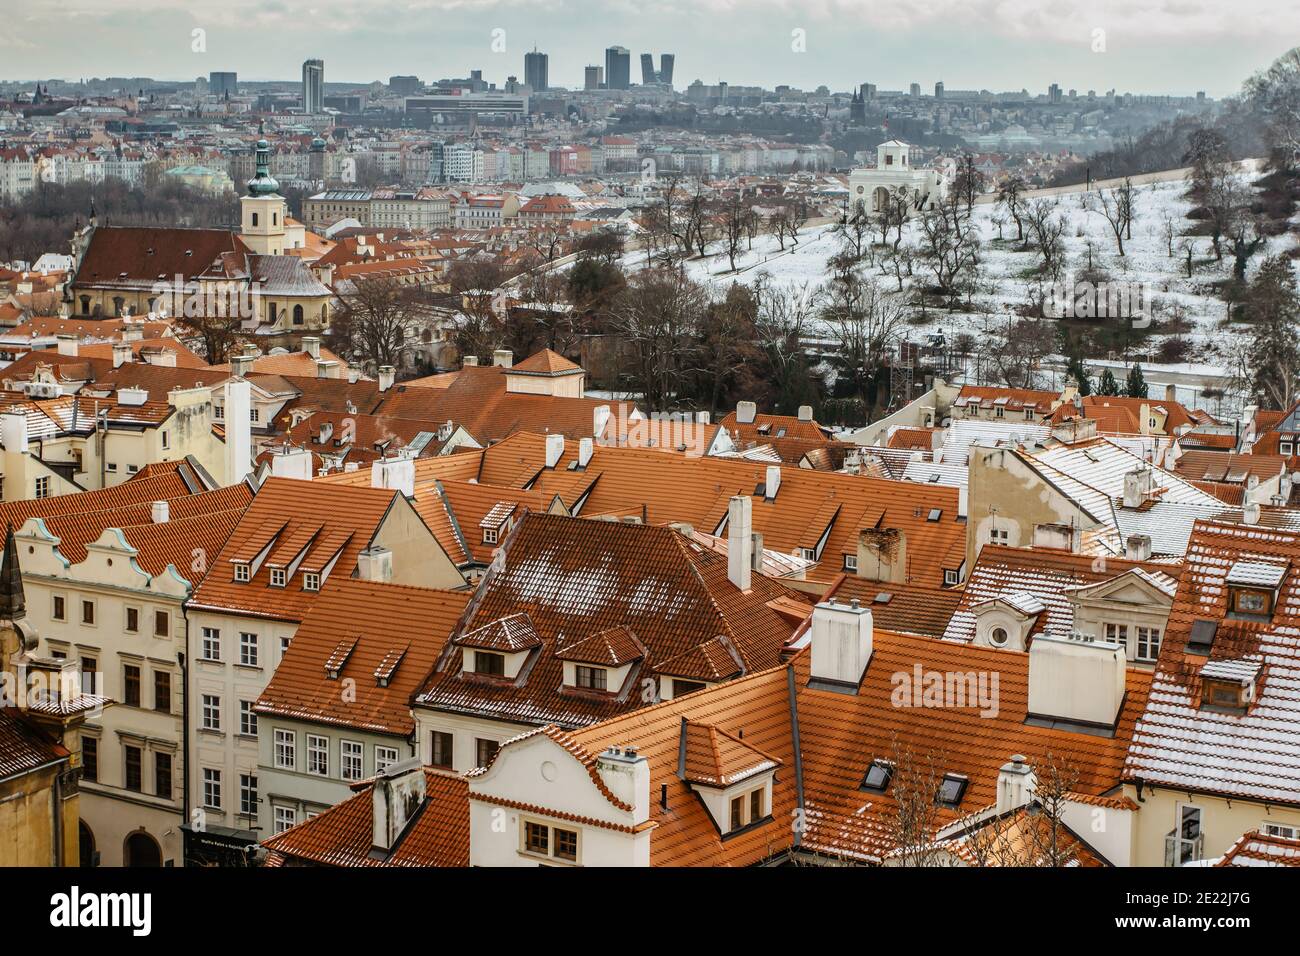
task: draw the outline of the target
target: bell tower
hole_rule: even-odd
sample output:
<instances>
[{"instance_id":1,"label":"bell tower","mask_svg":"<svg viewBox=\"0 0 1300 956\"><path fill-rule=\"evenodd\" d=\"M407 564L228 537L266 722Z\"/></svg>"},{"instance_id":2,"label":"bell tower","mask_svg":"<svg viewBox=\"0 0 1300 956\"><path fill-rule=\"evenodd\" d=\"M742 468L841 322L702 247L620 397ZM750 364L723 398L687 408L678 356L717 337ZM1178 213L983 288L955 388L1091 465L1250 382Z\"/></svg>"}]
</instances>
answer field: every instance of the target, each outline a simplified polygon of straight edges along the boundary
<instances>
[{"instance_id":1,"label":"bell tower","mask_svg":"<svg viewBox=\"0 0 1300 956\"><path fill-rule=\"evenodd\" d=\"M287 203L278 193L279 183L270 175L269 166L270 145L263 136L256 143L256 174L247 184L247 195L241 198L241 228L240 237L253 253L263 255L282 255L286 247L286 229Z\"/></svg>"}]
</instances>

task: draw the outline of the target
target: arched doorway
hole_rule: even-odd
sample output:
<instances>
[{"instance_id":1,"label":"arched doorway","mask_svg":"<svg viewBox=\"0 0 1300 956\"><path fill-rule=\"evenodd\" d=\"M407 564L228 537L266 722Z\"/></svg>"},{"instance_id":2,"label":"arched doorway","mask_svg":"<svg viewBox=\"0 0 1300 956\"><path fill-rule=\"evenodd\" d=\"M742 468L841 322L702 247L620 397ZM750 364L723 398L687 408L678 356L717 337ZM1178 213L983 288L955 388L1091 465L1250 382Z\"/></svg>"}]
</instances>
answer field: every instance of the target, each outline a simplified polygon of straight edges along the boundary
<instances>
[{"instance_id":1,"label":"arched doorway","mask_svg":"<svg viewBox=\"0 0 1300 956\"><path fill-rule=\"evenodd\" d=\"M161 851L157 842L146 832L141 830L132 833L125 839L123 857L124 865L128 867L161 867Z\"/></svg>"},{"instance_id":2,"label":"arched doorway","mask_svg":"<svg viewBox=\"0 0 1300 956\"><path fill-rule=\"evenodd\" d=\"M92 867L96 865L95 839L93 833L83 820L79 820L79 866L84 867Z\"/></svg>"},{"instance_id":3,"label":"arched doorway","mask_svg":"<svg viewBox=\"0 0 1300 956\"><path fill-rule=\"evenodd\" d=\"M873 199L873 210L876 212L881 212L887 207L889 200L889 190L884 186L877 186L873 191L872 197Z\"/></svg>"}]
</instances>

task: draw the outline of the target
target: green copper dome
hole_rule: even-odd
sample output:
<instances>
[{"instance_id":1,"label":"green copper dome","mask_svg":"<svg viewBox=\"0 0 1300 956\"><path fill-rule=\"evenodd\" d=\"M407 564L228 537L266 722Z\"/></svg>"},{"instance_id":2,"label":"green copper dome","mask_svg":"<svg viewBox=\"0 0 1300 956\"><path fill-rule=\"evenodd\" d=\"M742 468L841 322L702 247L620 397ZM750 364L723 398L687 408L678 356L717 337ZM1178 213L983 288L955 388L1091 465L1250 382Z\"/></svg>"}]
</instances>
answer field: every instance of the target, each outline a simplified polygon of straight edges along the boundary
<instances>
[{"instance_id":1,"label":"green copper dome","mask_svg":"<svg viewBox=\"0 0 1300 956\"><path fill-rule=\"evenodd\" d=\"M280 184L269 174L269 142L264 138L260 138L256 144L256 176L247 182L247 188L250 195L255 196L262 196L275 194L278 190Z\"/></svg>"}]
</instances>

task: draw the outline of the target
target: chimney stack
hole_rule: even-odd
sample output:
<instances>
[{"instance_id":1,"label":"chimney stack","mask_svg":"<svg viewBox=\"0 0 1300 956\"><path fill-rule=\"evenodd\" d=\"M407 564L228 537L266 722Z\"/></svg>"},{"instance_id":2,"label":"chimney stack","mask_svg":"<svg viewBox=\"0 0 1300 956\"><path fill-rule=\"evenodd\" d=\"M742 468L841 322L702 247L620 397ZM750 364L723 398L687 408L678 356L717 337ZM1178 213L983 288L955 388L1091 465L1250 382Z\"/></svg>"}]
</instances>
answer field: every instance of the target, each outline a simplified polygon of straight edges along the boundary
<instances>
[{"instance_id":1,"label":"chimney stack","mask_svg":"<svg viewBox=\"0 0 1300 956\"><path fill-rule=\"evenodd\" d=\"M752 499L747 496L735 496L730 499L728 511L728 578L733 585L743 591L750 591L753 560Z\"/></svg>"},{"instance_id":2,"label":"chimney stack","mask_svg":"<svg viewBox=\"0 0 1300 956\"><path fill-rule=\"evenodd\" d=\"M801 422L813 422L813 411L812 406L806 405L802 405L798 407L797 416L797 420Z\"/></svg>"},{"instance_id":3,"label":"chimney stack","mask_svg":"<svg viewBox=\"0 0 1300 956\"><path fill-rule=\"evenodd\" d=\"M302 339L302 348L312 359L319 360L321 356L321 341L319 337L315 336L304 336Z\"/></svg>"},{"instance_id":4,"label":"chimney stack","mask_svg":"<svg viewBox=\"0 0 1300 956\"><path fill-rule=\"evenodd\" d=\"M1029 693L1028 712L1030 716L1052 721L1061 721L1102 728L1113 728L1124 700L1126 681L1126 649L1118 644L1082 636L1059 637L1043 633L1034 637L1029 649Z\"/></svg>"},{"instance_id":5,"label":"chimney stack","mask_svg":"<svg viewBox=\"0 0 1300 956\"><path fill-rule=\"evenodd\" d=\"M741 401L737 403L736 412L736 422L742 424L750 424L755 421L756 413L756 404L751 401Z\"/></svg>"},{"instance_id":6,"label":"chimney stack","mask_svg":"<svg viewBox=\"0 0 1300 956\"><path fill-rule=\"evenodd\" d=\"M270 459L272 476L300 480L310 480L313 476L313 457L309 448L285 445L271 449Z\"/></svg>"},{"instance_id":7,"label":"chimney stack","mask_svg":"<svg viewBox=\"0 0 1300 956\"><path fill-rule=\"evenodd\" d=\"M244 378L251 373L256 356L246 355L234 355L230 357L231 375L238 378Z\"/></svg>"},{"instance_id":8,"label":"chimney stack","mask_svg":"<svg viewBox=\"0 0 1300 956\"><path fill-rule=\"evenodd\" d=\"M152 502L151 511L151 519L154 524L168 523L169 519L169 501L165 500L157 500Z\"/></svg>"},{"instance_id":9,"label":"chimney stack","mask_svg":"<svg viewBox=\"0 0 1300 956\"><path fill-rule=\"evenodd\" d=\"M387 768L372 785L372 846L380 850L392 851L398 837L422 804L425 794L425 777L423 765L419 757L412 757Z\"/></svg>"},{"instance_id":10,"label":"chimney stack","mask_svg":"<svg viewBox=\"0 0 1300 956\"><path fill-rule=\"evenodd\" d=\"M1011 755L1010 761L1000 768L997 787L996 813L1000 815L1027 805L1032 798L1037 785L1036 776L1022 754Z\"/></svg>"},{"instance_id":11,"label":"chimney stack","mask_svg":"<svg viewBox=\"0 0 1300 956\"><path fill-rule=\"evenodd\" d=\"M251 410L251 387L249 382L241 377L225 381L224 388L225 444L226 485L233 485L244 479L252 469L251 432L250 414Z\"/></svg>"},{"instance_id":12,"label":"chimney stack","mask_svg":"<svg viewBox=\"0 0 1300 956\"><path fill-rule=\"evenodd\" d=\"M1253 502L1246 504L1243 508L1243 513L1242 522L1247 525L1258 525L1260 518L1261 509L1259 504Z\"/></svg>"},{"instance_id":13,"label":"chimney stack","mask_svg":"<svg viewBox=\"0 0 1300 956\"><path fill-rule=\"evenodd\" d=\"M513 365L513 352L509 349L498 349L493 352L493 365L498 367L510 369Z\"/></svg>"},{"instance_id":14,"label":"chimney stack","mask_svg":"<svg viewBox=\"0 0 1300 956\"><path fill-rule=\"evenodd\" d=\"M378 373L378 390L382 393L387 391L393 387L395 379L395 367L389 365L379 366Z\"/></svg>"},{"instance_id":15,"label":"chimney stack","mask_svg":"<svg viewBox=\"0 0 1300 956\"><path fill-rule=\"evenodd\" d=\"M771 501L775 499L779 490L782 476L780 465L770 465L766 467L765 475L764 494L765 500Z\"/></svg>"},{"instance_id":16,"label":"chimney stack","mask_svg":"<svg viewBox=\"0 0 1300 956\"><path fill-rule=\"evenodd\" d=\"M855 693L862 680L873 652L873 613L854 599L847 605L833 599L815 606L812 617L811 638L810 682L831 689Z\"/></svg>"},{"instance_id":17,"label":"chimney stack","mask_svg":"<svg viewBox=\"0 0 1300 956\"><path fill-rule=\"evenodd\" d=\"M594 443L592 437L584 437L579 440L578 463L579 467L585 468L589 463L592 457Z\"/></svg>"},{"instance_id":18,"label":"chimney stack","mask_svg":"<svg viewBox=\"0 0 1300 956\"><path fill-rule=\"evenodd\" d=\"M132 346L127 343L115 343L112 347L113 367L117 368L132 361Z\"/></svg>"},{"instance_id":19,"label":"chimney stack","mask_svg":"<svg viewBox=\"0 0 1300 956\"><path fill-rule=\"evenodd\" d=\"M555 433L548 433L545 437L545 468L555 468L563 454L565 446L565 439L563 434Z\"/></svg>"},{"instance_id":20,"label":"chimney stack","mask_svg":"<svg viewBox=\"0 0 1300 956\"><path fill-rule=\"evenodd\" d=\"M462 368L471 367L478 367L479 363L477 355L467 355L462 357Z\"/></svg>"},{"instance_id":21,"label":"chimney stack","mask_svg":"<svg viewBox=\"0 0 1300 956\"><path fill-rule=\"evenodd\" d=\"M79 342L75 335L65 334L56 335L57 349L57 353L62 356L70 356L74 357L78 355Z\"/></svg>"},{"instance_id":22,"label":"chimney stack","mask_svg":"<svg viewBox=\"0 0 1300 956\"><path fill-rule=\"evenodd\" d=\"M402 454L396 457L377 459L372 464L372 487L396 490L408 498L414 497L415 460Z\"/></svg>"},{"instance_id":23,"label":"chimney stack","mask_svg":"<svg viewBox=\"0 0 1300 956\"><path fill-rule=\"evenodd\" d=\"M1149 467L1138 467L1124 475L1123 496L1123 507L1128 508L1139 508L1149 500L1152 490L1152 474Z\"/></svg>"},{"instance_id":24,"label":"chimney stack","mask_svg":"<svg viewBox=\"0 0 1300 956\"><path fill-rule=\"evenodd\" d=\"M1152 540L1149 534L1132 534L1125 539L1125 557L1130 560L1139 561L1148 561L1152 555Z\"/></svg>"},{"instance_id":25,"label":"chimney stack","mask_svg":"<svg viewBox=\"0 0 1300 956\"><path fill-rule=\"evenodd\" d=\"M357 573L357 579L374 583L391 583L393 575L393 556L390 550L382 547L372 546L362 551L358 556Z\"/></svg>"}]
</instances>

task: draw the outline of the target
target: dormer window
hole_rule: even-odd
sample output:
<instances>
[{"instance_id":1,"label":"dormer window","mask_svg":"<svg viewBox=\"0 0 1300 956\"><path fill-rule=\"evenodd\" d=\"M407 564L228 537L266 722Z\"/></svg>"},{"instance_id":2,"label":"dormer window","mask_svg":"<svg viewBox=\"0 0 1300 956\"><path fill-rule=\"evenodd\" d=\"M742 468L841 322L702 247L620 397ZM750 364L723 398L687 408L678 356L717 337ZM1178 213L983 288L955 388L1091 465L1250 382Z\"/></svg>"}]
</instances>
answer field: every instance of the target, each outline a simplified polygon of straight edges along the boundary
<instances>
[{"instance_id":1,"label":"dormer window","mask_svg":"<svg viewBox=\"0 0 1300 956\"><path fill-rule=\"evenodd\" d=\"M1204 678L1202 684L1202 706L1231 709L1244 709L1246 705L1243 695L1244 688L1238 681Z\"/></svg>"},{"instance_id":2,"label":"dormer window","mask_svg":"<svg viewBox=\"0 0 1300 956\"><path fill-rule=\"evenodd\" d=\"M234 567L234 581L241 583L247 583L250 579L250 566L246 563L237 563Z\"/></svg>"},{"instance_id":3,"label":"dormer window","mask_svg":"<svg viewBox=\"0 0 1300 956\"><path fill-rule=\"evenodd\" d=\"M505 670L505 660L504 655L497 653L478 650L473 652L475 673L491 676L504 676Z\"/></svg>"},{"instance_id":4,"label":"dormer window","mask_svg":"<svg viewBox=\"0 0 1300 956\"><path fill-rule=\"evenodd\" d=\"M605 668L582 665L576 665L575 670L575 682L577 687L587 689L603 691L607 690L607 681L608 673Z\"/></svg>"},{"instance_id":5,"label":"dormer window","mask_svg":"<svg viewBox=\"0 0 1300 956\"><path fill-rule=\"evenodd\" d=\"M321 582L319 573L315 572L303 572L303 589L307 591L319 591Z\"/></svg>"},{"instance_id":6,"label":"dormer window","mask_svg":"<svg viewBox=\"0 0 1300 956\"><path fill-rule=\"evenodd\" d=\"M936 794L936 805L954 809L959 806L969 781L966 776L957 774L947 774L943 777Z\"/></svg>"},{"instance_id":7,"label":"dormer window","mask_svg":"<svg viewBox=\"0 0 1300 956\"><path fill-rule=\"evenodd\" d=\"M1230 615L1257 618L1271 618L1278 590L1286 573L1286 568L1278 564L1249 561L1238 561L1231 566L1225 579L1229 593L1229 611Z\"/></svg>"},{"instance_id":8,"label":"dormer window","mask_svg":"<svg viewBox=\"0 0 1300 956\"><path fill-rule=\"evenodd\" d=\"M843 571L856 573L857 569L857 558L856 554L843 554Z\"/></svg>"},{"instance_id":9,"label":"dormer window","mask_svg":"<svg viewBox=\"0 0 1300 956\"><path fill-rule=\"evenodd\" d=\"M483 544L496 544L498 541L498 529L494 528L483 528Z\"/></svg>"},{"instance_id":10,"label":"dormer window","mask_svg":"<svg viewBox=\"0 0 1300 956\"><path fill-rule=\"evenodd\" d=\"M872 761L865 774L860 789L881 793L886 791L891 781L894 770L893 765L887 761L878 759Z\"/></svg>"},{"instance_id":11,"label":"dormer window","mask_svg":"<svg viewBox=\"0 0 1300 956\"><path fill-rule=\"evenodd\" d=\"M275 568L270 570L270 584L274 587L284 587L286 583L286 573L284 569Z\"/></svg>"},{"instance_id":12,"label":"dormer window","mask_svg":"<svg viewBox=\"0 0 1300 956\"><path fill-rule=\"evenodd\" d=\"M1230 588L1232 608L1235 613L1256 616L1269 616L1271 612L1272 592L1253 590L1242 588Z\"/></svg>"},{"instance_id":13,"label":"dormer window","mask_svg":"<svg viewBox=\"0 0 1300 956\"><path fill-rule=\"evenodd\" d=\"M733 797L730 802L730 824L729 829L733 832L760 820L767 816L767 786L763 785L746 793Z\"/></svg>"}]
</instances>

